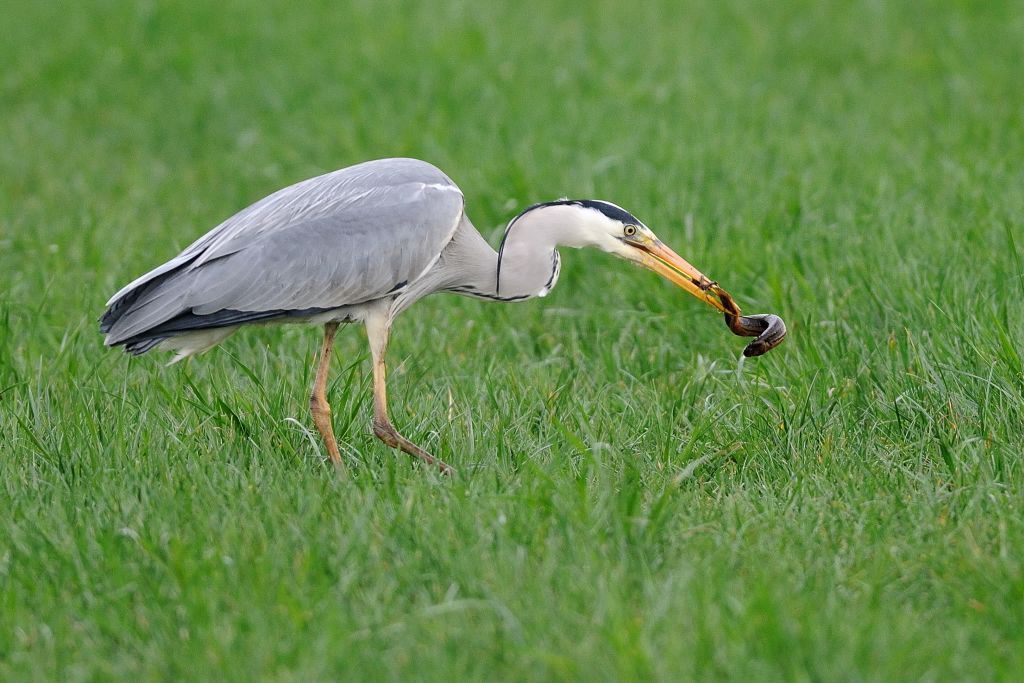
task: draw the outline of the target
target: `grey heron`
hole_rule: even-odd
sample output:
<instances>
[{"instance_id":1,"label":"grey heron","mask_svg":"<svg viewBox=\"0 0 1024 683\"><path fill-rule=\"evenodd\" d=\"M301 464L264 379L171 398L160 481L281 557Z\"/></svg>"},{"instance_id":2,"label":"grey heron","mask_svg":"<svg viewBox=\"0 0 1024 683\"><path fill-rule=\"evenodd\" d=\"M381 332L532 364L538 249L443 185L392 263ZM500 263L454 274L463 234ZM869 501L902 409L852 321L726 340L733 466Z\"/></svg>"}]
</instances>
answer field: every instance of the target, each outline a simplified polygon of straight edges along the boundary
<instances>
[{"instance_id":1,"label":"grey heron","mask_svg":"<svg viewBox=\"0 0 1024 683\"><path fill-rule=\"evenodd\" d=\"M373 433L384 442L449 473L450 467L401 435L387 414L385 351L394 318L421 298L436 292L450 292L489 301L514 302L544 296L557 284L560 268L559 247L594 247L654 271L726 315L726 320L735 333L760 337L747 349L753 356L779 343L786 330L775 316L741 316L726 292L659 240L645 224L621 207L606 201L561 199L529 206L510 221L496 252L472 225L466 213L463 193L446 174L425 161L395 158L365 162L290 185L240 211L191 244L177 256L131 282L111 297L99 322L107 346L122 346L134 356L155 348L177 351L173 362L210 349L245 324L299 322L323 325L324 331L310 402L311 415L333 463L343 462L333 431L326 391L333 340L340 323L363 322L371 350L373 385Z\"/></svg>"}]
</instances>

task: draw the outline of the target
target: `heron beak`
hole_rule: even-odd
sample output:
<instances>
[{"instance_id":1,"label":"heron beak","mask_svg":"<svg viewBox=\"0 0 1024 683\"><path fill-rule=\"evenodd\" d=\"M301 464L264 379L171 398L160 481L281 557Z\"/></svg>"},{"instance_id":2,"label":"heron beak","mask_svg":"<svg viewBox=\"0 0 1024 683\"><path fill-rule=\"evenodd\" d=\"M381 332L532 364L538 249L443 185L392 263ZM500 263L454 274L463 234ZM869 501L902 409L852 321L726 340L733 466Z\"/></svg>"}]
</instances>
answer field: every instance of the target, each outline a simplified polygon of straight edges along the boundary
<instances>
[{"instance_id":1,"label":"heron beak","mask_svg":"<svg viewBox=\"0 0 1024 683\"><path fill-rule=\"evenodd\" d=\"M737 313L724 299L732 299L716 283L708 278L658 239L655 238L629 244L637 249L632 260L659 274L702 301L723 313Z\"/></svg>"}]
</instances>

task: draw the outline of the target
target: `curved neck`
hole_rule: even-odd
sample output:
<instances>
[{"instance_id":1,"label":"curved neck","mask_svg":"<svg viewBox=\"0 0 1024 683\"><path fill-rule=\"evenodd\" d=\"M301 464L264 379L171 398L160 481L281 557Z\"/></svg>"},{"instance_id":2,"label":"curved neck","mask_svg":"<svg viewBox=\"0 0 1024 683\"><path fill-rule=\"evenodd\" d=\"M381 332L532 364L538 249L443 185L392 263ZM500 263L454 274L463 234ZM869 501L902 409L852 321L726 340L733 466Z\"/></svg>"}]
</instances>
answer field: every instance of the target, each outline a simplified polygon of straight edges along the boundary
<instances>
[{"instance_id":1,"label":"curved neck","mask_svg":"<svg viewBox=\"0 0 1024 683\"><path fill-rule=\"evenodd\" d=\"M594 232L581 229L579 207L573 203L562 204L554 203L539 211L528 211L512 221L504 236L498 257L497 294L502 297L514 296L524 298L546 295L557 281L560 265L560 258L556 248L562 246L573 248L600 246L594 239Z\"/></svg>"},{"instance_id":2,"label":"curved neck","mask_svg":"<svg viewBox=\"0 0 1024 683\"><path fill-rule=\"evenodd\" d=\"M542 211L529 211L512 220L496 253L475 230L458 231L453 242L452 260L458 262L461 270L459 281L448 287L452 291L493 300L516 301L546 295L556 284L560 269L560 258L556 248L562 246L577 248L596 245L590 232L580 229L578 207L557 205L547 207Z\"/></svg>"},{"instance_id":3,"label":"curved neck","mask_svg":"<svg viewBox=\"0 0 1024 683\"><path fill-rule=\"evenodd\" d=\"M520 221L512 225L505 235L499 248L495 276L495 295L500 298L517 300L546 295L556 283L560 269L560 257L556 249L558 243L551 238L551 234L539 229L536 223Z\"/></svg>"}]
</instances>

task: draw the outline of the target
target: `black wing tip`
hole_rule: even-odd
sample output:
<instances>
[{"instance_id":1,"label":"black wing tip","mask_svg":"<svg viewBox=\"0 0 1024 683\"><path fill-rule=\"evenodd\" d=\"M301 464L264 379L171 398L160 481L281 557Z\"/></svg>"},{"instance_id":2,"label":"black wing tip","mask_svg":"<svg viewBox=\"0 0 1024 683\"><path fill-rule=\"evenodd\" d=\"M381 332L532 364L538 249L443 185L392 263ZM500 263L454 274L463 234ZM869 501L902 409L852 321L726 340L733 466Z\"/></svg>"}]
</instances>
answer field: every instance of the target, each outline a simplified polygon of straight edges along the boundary
<instances>
[{"instance_id":1,"label":"black wing tip","mask_svg":"<svg viewBox=\"0 0 1024 683\"><path fill-rule=\"evenodd\" d=\"M110 313L109 309L98 319L99 329L100 333L106 334L110 332L116 320Z\"/></svg>"},{"instance_id":2,"label":"black wing tip","mask_svg":"<svg viewBox=\"0 0 1024 683\"><path fill-rule=\"evenodd\" d=\"M303 309L278 309L263 311L242 311L226 309L210 314L201 315L187 311L149 329L128 337L108 342L108 346L123 346L126 351L134 355L140 355L150 350L158 343L172 337L188 333L226 327L232 327L247 323L279 321L321 314L335 309L314 307ZM108 333L118 318L108 320L106 313L100 322L100 332Z\"/></svg>"},{"instance_id":3,"label":"black wing tip","mask_svg":"<svg viewBox=\"0 0 1024 683\"><path fill-rule=\"evenodd\" d=\"M108 333L116 323L122 316L126 310L124 303L124 298L121 298L108 305L98 320L100 332L104 333Z\"/></svg>"},{"instance_id":4,"label":"black wing tip","mask_svg":"<svg viewBox=\"0 0 1024 683\"><path fill-rule=\"evenodd\" d=\"M140 339L132 341L119 342L114 345L123 345L125 351L133 356L139 356L151 350L167 337L154 337L152 338Z\"/></svg>"},{"instance_id":5,"label":"black wing tip","mask_svg":"<svg viewBox=\"0 0 1024 683\"><path fill-rule=\"evenodd\" d=\"M170 335L162 335L158 336L138 336L130 338L113 341L113 342L108 341L104 344L111 348L122 347L125 352L133 356L139 356L151 350L163 341L167 339Z\"/></svg>"}]
</instances>

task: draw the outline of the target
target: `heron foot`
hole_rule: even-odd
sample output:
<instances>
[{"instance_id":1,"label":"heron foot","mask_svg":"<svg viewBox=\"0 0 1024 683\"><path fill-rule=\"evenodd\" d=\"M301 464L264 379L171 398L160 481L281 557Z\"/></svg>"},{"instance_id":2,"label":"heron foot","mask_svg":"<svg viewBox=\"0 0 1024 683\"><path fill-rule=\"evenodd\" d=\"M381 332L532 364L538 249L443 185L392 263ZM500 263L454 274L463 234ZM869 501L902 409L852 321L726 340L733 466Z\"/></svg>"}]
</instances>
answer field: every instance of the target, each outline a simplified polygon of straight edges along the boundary
<instances>
[{"instance_id":1,"label":"heron foot","mask_svg":"<svg viewBox=\"0 0 1024 683\"><path fill-rule=\"evenodd\" d=\"M455 473L454 469L441 460L433 456L401 435L390 422L374 419L372 424L374 435L391 448L397 448L409 454L422 460L428 464L437 467L442 474L449 476Z\"/></svg>"}]
</instances>

